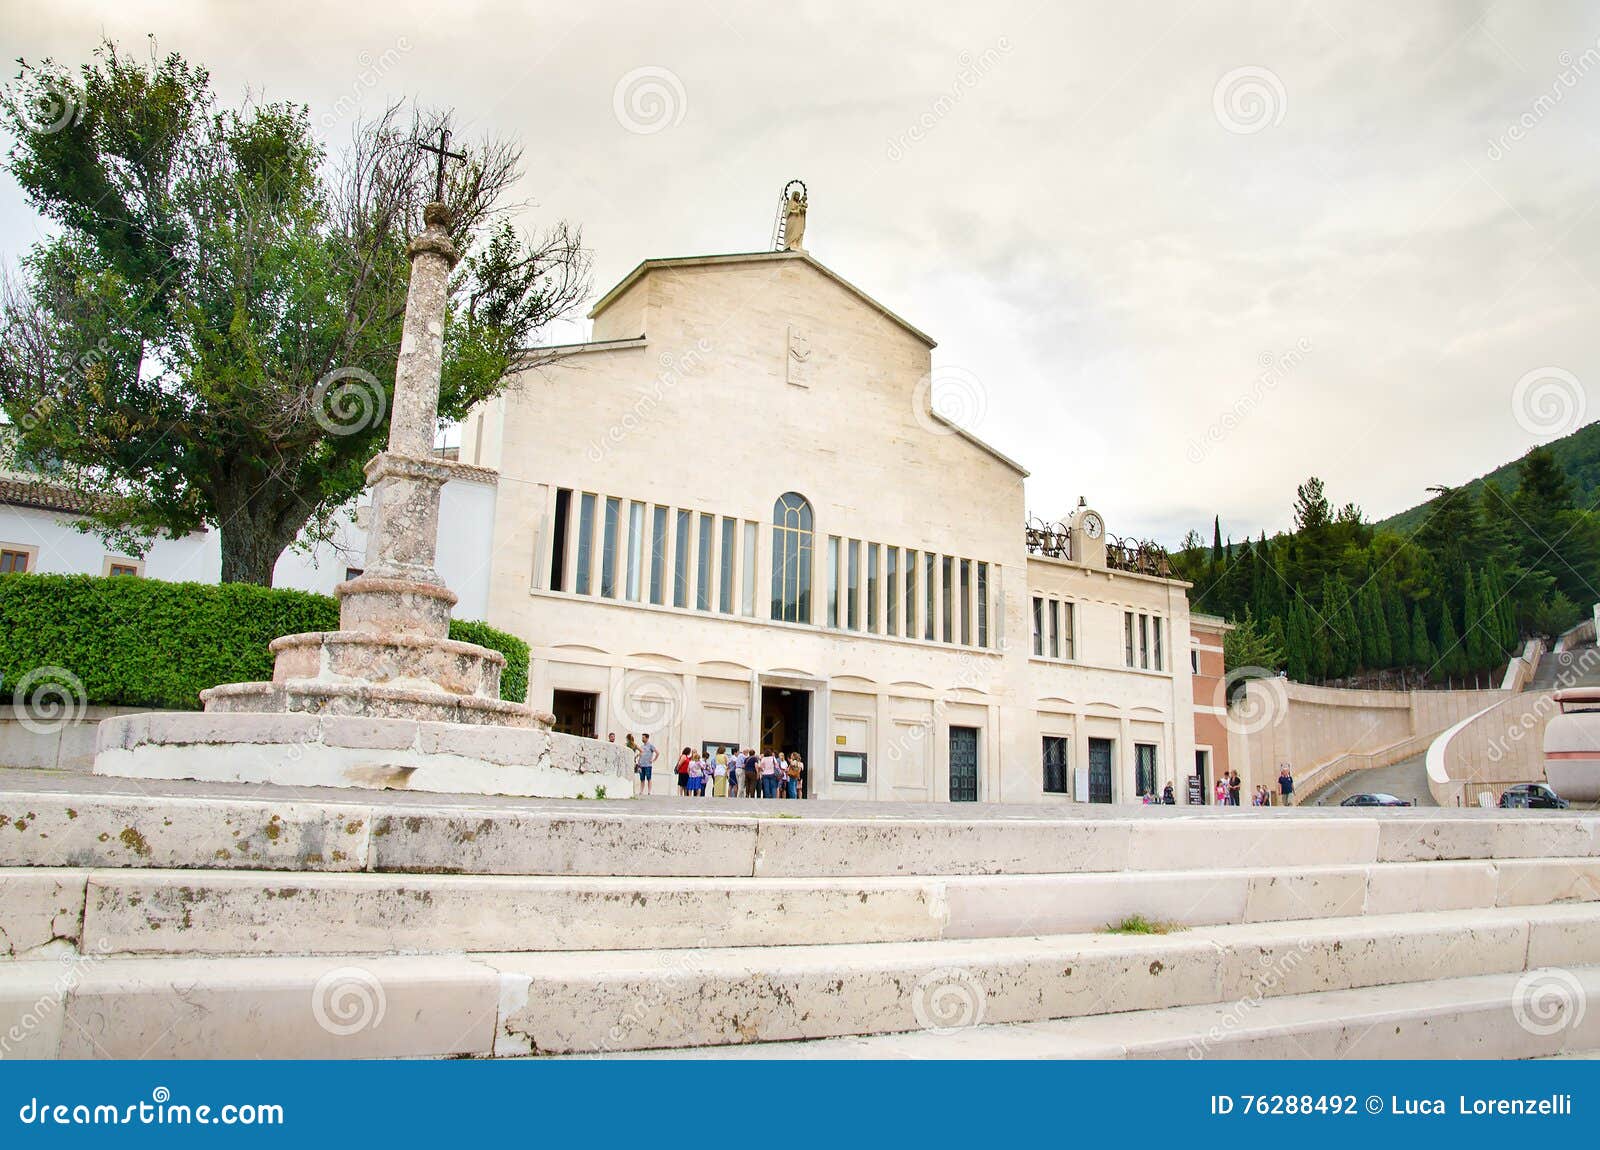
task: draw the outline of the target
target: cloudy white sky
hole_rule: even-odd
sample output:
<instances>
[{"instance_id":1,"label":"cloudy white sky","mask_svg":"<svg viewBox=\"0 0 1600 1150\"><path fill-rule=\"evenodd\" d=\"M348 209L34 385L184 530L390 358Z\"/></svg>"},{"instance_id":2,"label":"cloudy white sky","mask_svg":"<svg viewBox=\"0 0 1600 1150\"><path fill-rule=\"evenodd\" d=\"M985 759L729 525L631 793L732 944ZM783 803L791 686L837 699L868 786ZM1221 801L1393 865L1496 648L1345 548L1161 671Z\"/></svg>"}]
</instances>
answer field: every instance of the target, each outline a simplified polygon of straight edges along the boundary
<instances>
[{"instance_id":1,"label":"cloudy white sky","mask_svg":"<svg viewBox=\"0 0 1600 1150\"><path fill-rule=\"evenodd\" d=\"M103 33L139 50L146 34L210 67L219 93L301 101L342 140L350 115L401 95L455 108L467 127L519 136L527 148L527 224L562 216L584 226L601 292L642 258L765 248L780 187L797 176L811 188L808 249L934 337L945 402L969 428L1030 468L1029 507L1052 517L1086 494L1119 531L1173 541L1219 511L1230 535L1286 527L1295 484L1313 472L1375 519L1419 501L1430 483L1463 481L1599 414L1584 388L1599 381L1600 8L1591 3L1088 2L786 3L500 0L435 2L2 0L6 56L82 61ZM0 257L9 262L41 233L12 182L0 178ZM617 108L620 83L632 76L637 103Z\"/></svg>"}]
</instances>

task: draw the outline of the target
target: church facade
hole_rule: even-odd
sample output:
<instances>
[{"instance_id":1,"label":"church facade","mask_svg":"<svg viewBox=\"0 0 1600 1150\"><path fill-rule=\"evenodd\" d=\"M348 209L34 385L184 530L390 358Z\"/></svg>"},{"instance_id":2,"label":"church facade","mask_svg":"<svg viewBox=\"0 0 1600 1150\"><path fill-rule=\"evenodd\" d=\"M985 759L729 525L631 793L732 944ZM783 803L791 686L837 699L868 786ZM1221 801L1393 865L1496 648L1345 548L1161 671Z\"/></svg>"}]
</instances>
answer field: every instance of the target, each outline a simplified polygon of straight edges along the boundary
<instances>
[{"instance_id":1,"label":"church facade","mask_svg":"<svg viewBox=\"0 0 1600 1150\"><path fill-rule=\"evenodd\" d=\"M932 339L797 247L782 251L645 261L594 306L591 342L541 351L505 394L471 413L462 431L461 460L499 473L491 541L476 552L488 569L487 622L525 637L533 647L529 702L554 712L560 730L597 737L650 734L671 762L683 746L769 746L804 757L806 796L829 800L1133 802L1172 783L1181 804L1196 760L1187 585L1170 577L1161 556L1110 541L1100 516L1084 505L1054 527L1027 526L1023 467L935 414L930 401Z\"/></svg>"}]
</instances>

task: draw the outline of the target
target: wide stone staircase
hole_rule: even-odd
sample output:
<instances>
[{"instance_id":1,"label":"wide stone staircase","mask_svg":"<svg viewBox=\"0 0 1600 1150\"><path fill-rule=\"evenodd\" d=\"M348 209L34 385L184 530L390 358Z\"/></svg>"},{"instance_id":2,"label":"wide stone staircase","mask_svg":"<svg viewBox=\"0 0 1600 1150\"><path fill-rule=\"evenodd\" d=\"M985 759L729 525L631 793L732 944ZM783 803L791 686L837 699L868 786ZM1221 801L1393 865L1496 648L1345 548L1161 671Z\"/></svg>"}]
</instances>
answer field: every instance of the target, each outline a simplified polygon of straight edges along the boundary
<instances>
[{"instance_id":1,"label":"wide stone staircase","mask_svg":"<svg viewBox=\"0 0 1600 1150\"><path fill-rule=\"evenodd\" d=\"M1600 815L1512 811L1222 811L989 808L978 818L816 814L813 803L686 811L637 804L463 800L445 806L406 796L215 787L215 793L133 794L87 789L0 790L0 1057L401 1057L661 1054L744 1057L1535 1057L1600 1050Z\"/></svg>"}]
</instances>

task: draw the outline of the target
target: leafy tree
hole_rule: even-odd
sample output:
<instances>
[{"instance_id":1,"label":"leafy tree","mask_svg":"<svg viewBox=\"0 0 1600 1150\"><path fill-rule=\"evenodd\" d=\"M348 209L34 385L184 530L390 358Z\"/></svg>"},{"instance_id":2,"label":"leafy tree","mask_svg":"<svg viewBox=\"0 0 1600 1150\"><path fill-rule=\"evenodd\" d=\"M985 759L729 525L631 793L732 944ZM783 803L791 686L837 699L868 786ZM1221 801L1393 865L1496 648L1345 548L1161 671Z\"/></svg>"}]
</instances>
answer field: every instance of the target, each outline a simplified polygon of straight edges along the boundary
<instances>
[{"instance_id":1,"label":"leafy tree","mask_svg":"<svg viewBox=\"0 0 1600 1150\"><path fill-rule=\"evenodd\" d=\"M1284 649L1280 638L1272 634L1270 630L1261 628L1248 608L1241 619L1235 620L1232 628L1224 635L1224 661L1228 668L1256 667L1277 670L1284 666Z\"/></svg>"},{"instance_id":2,"label":"leafy tree","mask_svg":"<svg viewBox=\"0 0 1600 1150\"><path fill-rule=\"evenodd\" d=\"M448 116L391 109L357 130L347 151L329 156L311 130L308 109L287 102L220 107L205 69L174 53L141 63L107 42L76 73L49 60L28 64L0 97L0 115L15 137L9 164L27 200L56 230L27 253L0 300L0 407L16 427L18 455L92 495L91 525L129 549L210 526L221 530L223 580L270 584L275 560L292 541L326 536L336 512L363 489L365 464L385 443L409 268L405 249L433 192L426 156L415 146L448 123ZM577 231L561 223L539 238L517 236L505 218L505 194L518 175L519 149L491 140L466 146L469 158L448 176L453 240L466 255L452 280L439 413L448 422L499 391L530 338L586 295L588 260ZM54 99L82 114L43 124L36 110Z\"/></svg>"}]
</instances>

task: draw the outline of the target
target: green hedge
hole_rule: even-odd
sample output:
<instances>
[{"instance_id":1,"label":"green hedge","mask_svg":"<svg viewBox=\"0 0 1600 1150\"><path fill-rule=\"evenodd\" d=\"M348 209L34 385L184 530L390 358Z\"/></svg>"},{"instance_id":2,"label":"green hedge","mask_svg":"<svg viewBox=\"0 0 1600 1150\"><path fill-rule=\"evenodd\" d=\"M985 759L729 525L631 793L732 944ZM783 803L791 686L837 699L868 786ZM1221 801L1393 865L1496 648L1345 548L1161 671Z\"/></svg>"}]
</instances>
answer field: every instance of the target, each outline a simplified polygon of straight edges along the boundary
<instances>
[{"instance_id":1,"label":"green hedge","mask_svg":"<svg viewBox=\"0 0 1600 1150\"><path fill-rule=\"evenodd\" d=\"M64 668L83 682L87 703L182 709L199 708L199 692L220 683L270 680L274 663L267 644L281 635L338 629L338 607L334 598L304 592L239 584L174 583L145 578L7 574L0 578L0 694L9 695L23 675L43 667ZM522 640L480 622L451 621L450 637L496 649L507 656L500 697L517 703L526 699L529 647Z\"/></svg>"}]
</instances>

